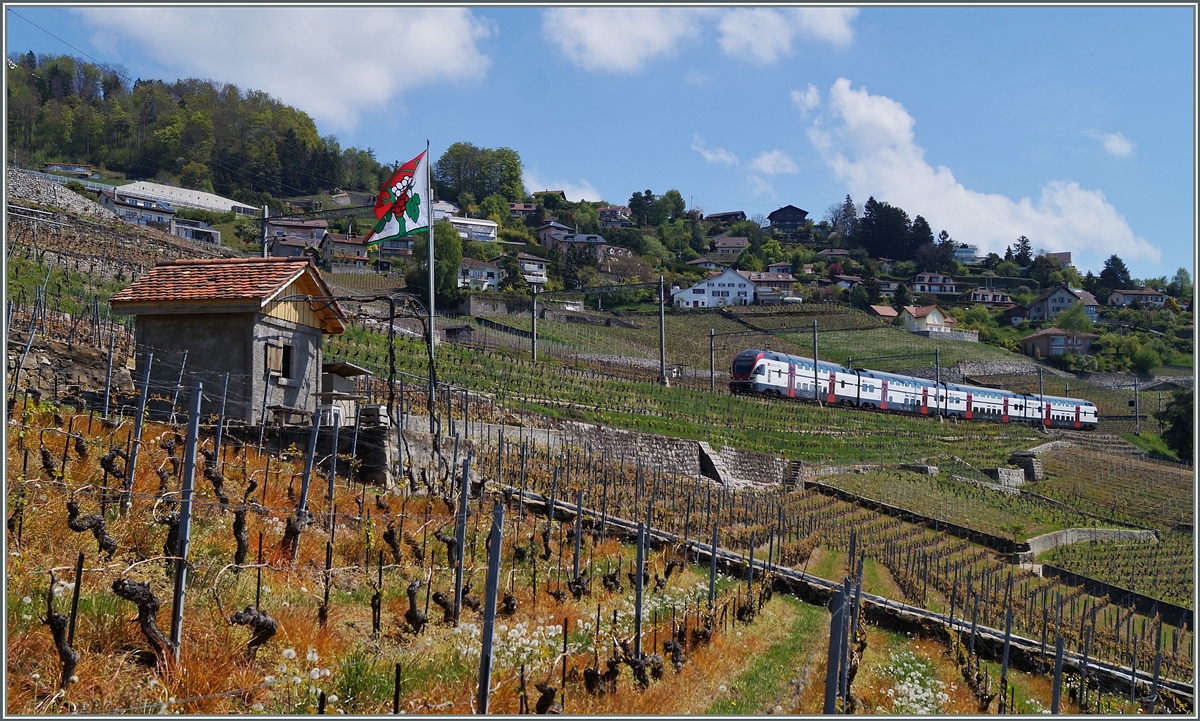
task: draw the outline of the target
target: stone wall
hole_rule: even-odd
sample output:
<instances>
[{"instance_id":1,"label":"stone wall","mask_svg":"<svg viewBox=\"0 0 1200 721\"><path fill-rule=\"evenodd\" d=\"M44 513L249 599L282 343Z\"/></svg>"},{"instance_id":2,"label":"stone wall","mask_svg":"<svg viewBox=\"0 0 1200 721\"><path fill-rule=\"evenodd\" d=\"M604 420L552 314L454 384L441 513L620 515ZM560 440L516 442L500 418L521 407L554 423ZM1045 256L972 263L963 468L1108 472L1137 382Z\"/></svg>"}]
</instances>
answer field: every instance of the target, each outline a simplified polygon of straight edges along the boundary
<instances>
[{"instance_id":1,"label":"stone wall","mask_svg":"<svg viewBox=\"0 0 1200 721\"><path fill-rule=\"evenodd\" d=\"M787 459L780 457L726 446L721 448L720 455L729 471L734 478L760 483L776 484L783 482L787 467Z\"/></svg>"},{"instance_id":2,"label":"stone wall","mask_svg":"<svg viewBox=\"0 0 1200 721\"><path fill-rule=\"evenodd\" d=\"M1093 541L1127 541L1153 543L1158 541L1157 532L1150 530L1071 528L1041 535L1028 539L1030 550L1035 556L1058 546Z\"/></svg>"}]
</instances>

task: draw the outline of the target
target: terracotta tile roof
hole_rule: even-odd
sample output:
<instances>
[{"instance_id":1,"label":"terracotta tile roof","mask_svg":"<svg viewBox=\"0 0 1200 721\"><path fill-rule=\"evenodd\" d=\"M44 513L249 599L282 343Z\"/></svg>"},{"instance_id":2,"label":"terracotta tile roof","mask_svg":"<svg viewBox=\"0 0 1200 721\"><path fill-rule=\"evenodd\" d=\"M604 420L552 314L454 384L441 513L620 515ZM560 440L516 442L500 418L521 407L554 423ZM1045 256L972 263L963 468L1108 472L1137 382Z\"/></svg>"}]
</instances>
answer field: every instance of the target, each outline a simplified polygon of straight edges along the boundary
<instances>
[{"instance_id":1,"label":"terracotta tile roof","mask_svg":"<svg viewBox=\"0 0 1200 721\"><path fill-rule=\"evenodd\" d=\"M912 317L917 318L926 316L935 309L939 310L943 316L946 316L945 312L935 304L921 307L907 306L903 306L903 310L907 311Z\"/></svg>"},{"instance_id":2,"label":"terracotta tile roof","mask_svg":"<svg viewBox=\"0 0 1200 721\"><path fill-rule=\"evenodd\" d=\"M165 301L264 300L290 283L311 267L315 278L328 296L332 294L316 272L309 258L234 258L161 261L112 298L113 304Z\"/></svg>"}]
</instances>

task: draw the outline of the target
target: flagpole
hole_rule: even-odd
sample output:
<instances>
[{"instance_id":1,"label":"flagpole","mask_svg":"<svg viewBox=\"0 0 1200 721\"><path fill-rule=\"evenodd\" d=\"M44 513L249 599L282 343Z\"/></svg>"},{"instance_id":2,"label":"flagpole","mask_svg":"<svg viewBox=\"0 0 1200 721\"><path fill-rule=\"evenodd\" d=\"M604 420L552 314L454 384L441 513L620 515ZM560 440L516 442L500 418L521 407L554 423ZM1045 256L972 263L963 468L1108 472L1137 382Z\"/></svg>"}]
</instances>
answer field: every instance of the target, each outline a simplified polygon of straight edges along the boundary
<instances>
[{"instance_id":1,"label":"flagpole","mask_svg":"<svg viewBox=\"0 0 1200 721\"><path fill-rule=\"evenodd\" d=\"M437 439L437 424L435 415L436 403L436 384L434 368L434 351L436 344L435 315L435 276L434 272L435 256L434 220L432 213L432 205L430 143L427 138L427 148L425 157L426 171L426 191L425 198L427 206L428 242L428 283L429 287L428 310L428 335L430 365L429 374L429 393L430 433Z\"/></svg>"}]
</instances>

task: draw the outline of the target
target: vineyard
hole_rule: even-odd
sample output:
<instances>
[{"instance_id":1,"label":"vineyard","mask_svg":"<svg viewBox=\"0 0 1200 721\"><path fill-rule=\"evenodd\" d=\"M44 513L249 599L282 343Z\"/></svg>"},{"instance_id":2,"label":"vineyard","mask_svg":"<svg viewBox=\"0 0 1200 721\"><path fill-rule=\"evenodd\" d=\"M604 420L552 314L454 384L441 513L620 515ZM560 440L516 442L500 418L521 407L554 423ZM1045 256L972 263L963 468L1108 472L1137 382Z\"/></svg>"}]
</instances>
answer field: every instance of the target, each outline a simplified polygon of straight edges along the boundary
<instances>
[{"instance_id":1,"label":"vineyard","mask_svg":"<svg viewBox=\"0 0 1200 721\"><path fill-rule=\"evenodd\" d=\"M404 449L394 487L362 482L362 452L386 453L379 436L354 436L360 453L315 454L317 444L262 446L262 426L232 425L218 448L217 420L188 411L190 382L215 380L161 349L152 349L180 383L155 389L159 422L125 418L130 399L114 398L109 418L78 398L14 383L8 406L7 710L11 713L469 713L482 707L498 713L818 713L831 672L840 670L836 707L860 713L1041 712L1051 707L1051 685L1062 689L1062 711L1187 710L1192 702L1178 693L1195 672L1192 615L1152 610L1020 566L1005 549L1047 531L1131 525L1158 529L1160 543L1088 543L1056 548L1040 560L1154 599L1192 608L1191 469L1118 453L1096 440L1016 426L917 418L708 392L709 328L721 333L801 327L816 318L822 359L900 355L911 365L938 348L942 366L979 358L979 346L907 335L845 310L667 316L667 357L686 374L658 385L657 316L624 315L637 328L539 320L539 359L529 358L528 316L492 317L516 333L452 317L438 317L439 330L471 323L470 341L439 343L437 408L446 446L412 455L426 422L427 357L418 318L397 318L393 356L388 343L386 303L346 301L347 332L326 338L325 358L349 361L373 372L358 390L384 403L393 366ZM116 355L119 365L134 351L129 323L106 312L107 299L153 260L187 255L188 248L128 243L98 226L97 254L74 254L70 231L10 222L8 320L21 342L39 337ZM626 456L568 434L571 420L761 454L788 469L784 485L743 478L736 489L690 473L648 446ZM1046 477L1015 492L999 492L984 471L1055 437L1068 442L1038 452ZM717 370L746 344L810 354L812 332L717 338ZM389 293L390 278L347 272L332 278L339 291L363 297ZM846 580L845 613L831 615L830 589ZM1055 641L1061 639L1068 664L1055 678ZM488 609L488 579L496 581L494 621ZM1023 651L1008 659L1006 628ZM490 680L478 683L484 655L491 657ZM937 465L937 476L911 469Z\"/></svg>"}]
</instances>

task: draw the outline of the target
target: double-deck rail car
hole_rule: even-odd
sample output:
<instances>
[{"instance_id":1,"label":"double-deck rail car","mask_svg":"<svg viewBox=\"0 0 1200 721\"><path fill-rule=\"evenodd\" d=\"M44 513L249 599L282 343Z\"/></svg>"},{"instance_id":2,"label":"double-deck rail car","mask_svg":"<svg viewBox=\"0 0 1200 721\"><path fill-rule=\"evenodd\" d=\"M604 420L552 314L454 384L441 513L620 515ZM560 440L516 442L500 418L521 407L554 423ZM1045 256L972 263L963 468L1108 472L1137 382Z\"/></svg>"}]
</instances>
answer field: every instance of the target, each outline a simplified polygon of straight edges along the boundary
<instances>
[{"instance_id":1,"label":"double-deck rail car","mask_svg":"<svg viewBox=\"0 0 1200 721\"><path fill-rule=\"evenodd\" d=\"M1099 423L1095 405L1085 399L1015 393L1006 390L951 383L942 383L914 376L863 369L847 369L837 364L764 350L750 349L739 352L732 363L730 392L812 401L914 415L937 415L989 422L1008 423L1017 422L1050 427L1094 430Z\"/></svg>"}]
</instances>

